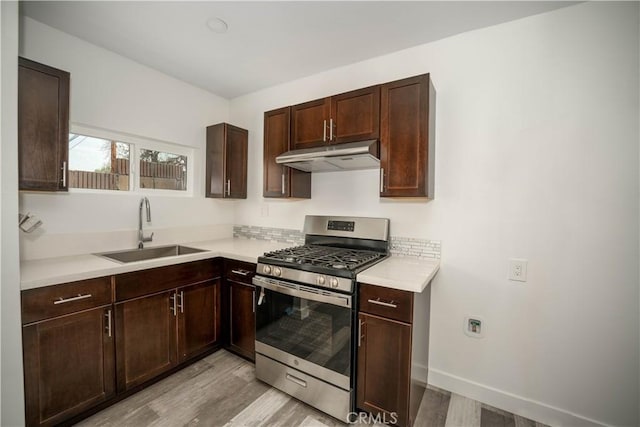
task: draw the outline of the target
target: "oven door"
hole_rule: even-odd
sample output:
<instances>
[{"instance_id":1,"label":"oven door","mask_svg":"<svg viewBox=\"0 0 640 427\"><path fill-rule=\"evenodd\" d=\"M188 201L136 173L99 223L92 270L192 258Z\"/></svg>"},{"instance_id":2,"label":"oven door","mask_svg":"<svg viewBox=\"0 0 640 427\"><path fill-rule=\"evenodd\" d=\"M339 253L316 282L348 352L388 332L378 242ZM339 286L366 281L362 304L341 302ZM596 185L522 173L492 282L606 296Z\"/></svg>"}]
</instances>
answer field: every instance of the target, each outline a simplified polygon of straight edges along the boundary
<instances>
[{"instance_id":1,"label":"oven door","mask_svg":"<svg viewBox=\"0 0 640 427\"><path fill-rule=\"evenodd\" d=\"M352 296L341 294L262 276L255 276L252 283L258 287L259 297L256 312L256 352L268 357L346 390L351 389L352 315Z\"/></svg>"}]
</instances>

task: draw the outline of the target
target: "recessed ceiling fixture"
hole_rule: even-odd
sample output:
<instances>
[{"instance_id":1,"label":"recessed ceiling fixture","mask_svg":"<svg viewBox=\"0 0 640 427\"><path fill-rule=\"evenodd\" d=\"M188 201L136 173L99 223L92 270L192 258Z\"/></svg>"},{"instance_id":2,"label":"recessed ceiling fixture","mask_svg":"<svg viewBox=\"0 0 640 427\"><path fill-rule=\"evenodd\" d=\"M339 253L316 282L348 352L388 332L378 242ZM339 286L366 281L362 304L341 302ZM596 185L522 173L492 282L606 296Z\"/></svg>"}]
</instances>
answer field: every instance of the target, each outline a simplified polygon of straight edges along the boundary
<instances>
[{"instance_id":1,"label":"recessed ceiling fixture","mask_svg":"<svg viewBox=\"0 0 640 427\"><path fill-rule=\"evenodd\" d=\"M209 29L215 33L226 33L228 29L228 24L223 20L219 18L215 17L207 20L206 25Z\"/></svg>"}]
</instances>

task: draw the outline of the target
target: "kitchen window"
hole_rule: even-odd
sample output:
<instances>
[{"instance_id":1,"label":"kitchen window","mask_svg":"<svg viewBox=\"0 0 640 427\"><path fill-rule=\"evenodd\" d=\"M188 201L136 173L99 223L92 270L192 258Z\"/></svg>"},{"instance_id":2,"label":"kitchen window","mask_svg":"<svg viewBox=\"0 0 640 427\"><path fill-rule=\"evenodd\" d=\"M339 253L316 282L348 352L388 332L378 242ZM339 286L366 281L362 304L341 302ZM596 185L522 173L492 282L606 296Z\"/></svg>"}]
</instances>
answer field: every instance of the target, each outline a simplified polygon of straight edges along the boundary
<instances>
[{"instance_id":1,"label":"kitchen window","mask_svg":"<svg viewBox=\"0 0 640 427\"><path fill-rule=\"evenodd\" d=\"M100 190L130 191L130 144L118 141L71 133L69 137L69 188L76 188Z\"/></svg>"},{"instance_id":2,"label":"kitchen window","mask_svg":"<svg viewBox=\"0 0 640 427\"><path fill-rule=\"evenodd\" d=\"M140 162L140 176L139 178L140 188L149 189L158 189L187 191L187 156L147 149L141 149L139 154Z\"/></svg>"},{"instance_id":3,"label":"kitchen window","mask_svg":"<svg viewBox=\"0 0 640 427\"><path fill-rule=\"evenodd\" d=\"M193 149L186 147L134 136L77 125L72 125L72 131L69 135L69 187L80 192L124 192L161 192L168 195L192 195L193 170L192 172Z\"/></svg>"}]
</instances>

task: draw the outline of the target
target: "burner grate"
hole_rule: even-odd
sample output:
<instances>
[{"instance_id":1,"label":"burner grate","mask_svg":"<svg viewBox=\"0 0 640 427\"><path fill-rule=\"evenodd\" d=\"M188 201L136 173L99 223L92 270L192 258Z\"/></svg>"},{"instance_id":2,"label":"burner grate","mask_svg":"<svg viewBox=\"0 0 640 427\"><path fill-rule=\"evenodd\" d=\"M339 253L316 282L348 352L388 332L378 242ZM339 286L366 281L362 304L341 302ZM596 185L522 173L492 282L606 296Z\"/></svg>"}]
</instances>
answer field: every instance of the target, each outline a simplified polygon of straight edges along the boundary
<instances>
[{"instance_id":1,"label":"burner grate","mask_svg":"<svg viewBox=\"0 0 640 427\"><path fill-rule=\"evenodd\" d=\"M264 257L269 259L278 260L293 264L304 265L310 265L341 270L354 270L384 256L384 255L377 252L362 250L347 249L314 245L303 245L271 252L265 254Z\"/></svg>"}]
</instances>

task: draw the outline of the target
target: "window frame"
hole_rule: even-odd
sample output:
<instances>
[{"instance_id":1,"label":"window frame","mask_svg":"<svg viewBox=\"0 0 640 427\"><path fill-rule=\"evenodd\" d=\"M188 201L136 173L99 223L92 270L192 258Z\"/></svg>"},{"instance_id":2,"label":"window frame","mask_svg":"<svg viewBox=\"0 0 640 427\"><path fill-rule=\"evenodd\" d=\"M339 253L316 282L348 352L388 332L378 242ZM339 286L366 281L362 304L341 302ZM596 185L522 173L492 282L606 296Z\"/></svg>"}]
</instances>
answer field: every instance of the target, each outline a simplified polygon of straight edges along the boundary
<instances>
[{"instance_id":1,"label":"window frame","mask_svg":"<svg viewBox=\"0 0 640 427\"><path fill-rule=\"evenodd\" d=\"M176 197L194 197L195 151L194 147L154 139L76 123L70 123L69 133L115 141L129 144L129 190L106 190L69 187L68 191L72 193L85 194L105 194L157 196L158 195ZM159 151L187 157L187 169L186 173L187 183L187 190L179 190L144 188L140 188L139 162L141 149Z\"/></svg>"}]
</instances>

